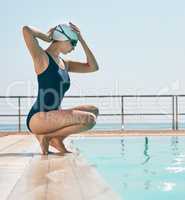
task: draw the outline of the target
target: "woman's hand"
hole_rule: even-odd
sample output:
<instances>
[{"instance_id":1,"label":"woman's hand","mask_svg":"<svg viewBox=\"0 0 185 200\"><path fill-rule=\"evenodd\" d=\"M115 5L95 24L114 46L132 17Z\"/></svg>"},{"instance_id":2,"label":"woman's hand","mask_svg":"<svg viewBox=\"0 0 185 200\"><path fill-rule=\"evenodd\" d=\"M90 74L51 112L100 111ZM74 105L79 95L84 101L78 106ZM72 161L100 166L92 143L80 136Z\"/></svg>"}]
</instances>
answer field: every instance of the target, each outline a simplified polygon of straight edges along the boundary
<instances>
[{"instance_id":1,"label":"woman's hand","mask_svg":"<svg viewBox=\"0 0 185 200\"><path fill-rule=\"evenodd\" d=\"M47 37L48 37L47 41L50 42L53 40L53 33L55 29L57 26L54 27L49 29L49 31L47 33Z\"/></svg>"},{"instance_id":2,"label":"woman's hand","mask_svg":"<svg viewBox=\"0 0 185 200\"><path fill-rule=\"evenodd\" d=\"M98 70L98 68L99 68L96 60L95 57L85 41L82 36L79 28L75 25L70 22L71 23L69 23L73 30L77 33L78 37L79 40L85 52L87 59L86 64L87 62L87 67L88 65L91 72L94 71Z\"/></svg>"},{"instance_id":3,"label":"woman's hand","mask_svg":"<svg viewBox=\"0 0 185 200\"><path fill-rule=\"evenodd\" d=\"M80 42L82 40L82 36L80 30L77 26L70 22L69 23L69 24L74 32L76 32L79 40Z\"/></svg>"}]
</instances>

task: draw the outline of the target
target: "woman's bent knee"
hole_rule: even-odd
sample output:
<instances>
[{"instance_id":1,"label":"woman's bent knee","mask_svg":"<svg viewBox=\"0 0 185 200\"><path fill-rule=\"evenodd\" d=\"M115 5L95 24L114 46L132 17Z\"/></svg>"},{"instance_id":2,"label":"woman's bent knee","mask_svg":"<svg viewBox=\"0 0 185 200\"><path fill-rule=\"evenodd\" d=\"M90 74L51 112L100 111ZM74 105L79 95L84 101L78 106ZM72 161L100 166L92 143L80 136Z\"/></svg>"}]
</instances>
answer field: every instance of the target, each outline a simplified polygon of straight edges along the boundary
<instances>
[{"instance_id":1,"label":"woman's bent knee","mask_svg":"<svg viewBox=\"0 0 185 200\"><path fill-rule=\"evenodd\" d=\"M93 105L89 108L91 108L91 110L96 117L99 115L99 111L98 107L97 107Z\"/></svg>"},{"instance_id":2,"label":"woman's bent knee","mask_svg":"<svg viewBox=\"0 0 185 200\"><path fill-rule=\"evenodd\" d=\"M85 124L90 128L92 128L96 123L96 117L93 113L89 113L86 118L84 124Z\"/></svg>"},{"instance_id":3,"label":"woman's bent knee","mask_svg":"<svg viewBox=\"0 0 185 200\"><path fill-rule=\"evenodd\" d=\"M96 116L96 118L99 114L99 109L96 107L95 106L94 113Z\"/></svg>"}]
</instances>

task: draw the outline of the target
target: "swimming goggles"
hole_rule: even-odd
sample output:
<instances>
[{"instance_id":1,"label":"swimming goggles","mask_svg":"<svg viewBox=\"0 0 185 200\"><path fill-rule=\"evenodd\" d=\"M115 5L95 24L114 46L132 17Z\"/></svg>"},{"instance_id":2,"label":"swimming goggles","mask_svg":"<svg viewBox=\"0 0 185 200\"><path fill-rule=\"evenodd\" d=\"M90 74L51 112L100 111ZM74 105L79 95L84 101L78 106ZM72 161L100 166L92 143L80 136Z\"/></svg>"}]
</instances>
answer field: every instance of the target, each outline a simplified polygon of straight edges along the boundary
<instances>
[{"instance_id":1,"label":"swimming goggles","mask_svg":"<svg viewBox=\"0 0 185 200\"><path fill-rule=\"evenodd\" d=\"M69 40L72 46L75 47L77 44L78 40L74 40L72 39L66 34L61 26L62 25L57 25L59 26L61 30L55 29L66 36Z\"/></svg>"}]
</instances>

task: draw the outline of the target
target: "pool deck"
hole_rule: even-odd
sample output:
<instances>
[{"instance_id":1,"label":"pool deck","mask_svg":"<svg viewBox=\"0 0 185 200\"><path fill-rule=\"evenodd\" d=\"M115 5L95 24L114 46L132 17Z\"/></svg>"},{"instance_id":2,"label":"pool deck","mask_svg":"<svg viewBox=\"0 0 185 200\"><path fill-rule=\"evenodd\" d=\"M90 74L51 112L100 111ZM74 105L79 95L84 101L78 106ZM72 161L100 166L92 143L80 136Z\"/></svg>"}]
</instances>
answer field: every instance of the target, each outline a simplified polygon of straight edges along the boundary
<instances>
[{"instance_id":1,"label":"pool deck","mask_svg":"<svg viewBox=\"0 0 185 200\"><path fill-rule=\"evenodd\" d=\"M35 137L27 133L27 135L10 133L6 136L0 138L0 199L3 200L55 200L119 200L121 199L116 192L112 190L112 189L98 172L95 166L91 165L78 151L72 154L66 154L62 156L55 154L50 154L46 156L41 155L40 148L38 143ZM70 136L63 141L69 146ZM51 148L51 152L56 150Z\"/></svg>"}]
</instances>

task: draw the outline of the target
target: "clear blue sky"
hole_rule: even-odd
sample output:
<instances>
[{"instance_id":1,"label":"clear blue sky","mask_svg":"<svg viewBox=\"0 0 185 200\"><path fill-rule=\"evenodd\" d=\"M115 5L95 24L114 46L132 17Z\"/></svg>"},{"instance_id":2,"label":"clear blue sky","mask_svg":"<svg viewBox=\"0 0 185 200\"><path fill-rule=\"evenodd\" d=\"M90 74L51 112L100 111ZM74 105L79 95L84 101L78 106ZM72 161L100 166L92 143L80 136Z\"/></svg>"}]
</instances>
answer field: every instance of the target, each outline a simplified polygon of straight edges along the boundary
<instances>
[{"instance_id":1,"label":"clear blue sky","mask_svg":"<svg viewBox=\"0 0 185 200\"><path fill-rule=\"evenodd\" d=\"M172 94L185 93L185 1L181 0L157 0L153 1L149 0L133 0L87 1L83 0L73 1L50 0L40 1L33 0L29 1L24 0L16 1L5 0L1 2L0 12L1 11L0 23L1 25L1 44L0 53L1 57L0 90L0 95L37 95L37 81L31 57L25 45L22 35L22 25L34 26L46 33L49 28L61 23L71 21L80 28L83 36L98 61L100 70L98 72L82 74L70 73L71 81L71 88L65 95L84 95L115 94ZM86 61L86 57L80 44L79 43L76 51L66 56L61 56L75 60ZM39 40L40 45L45 49L49 44Z\"/></svg>"}]
</instances>

